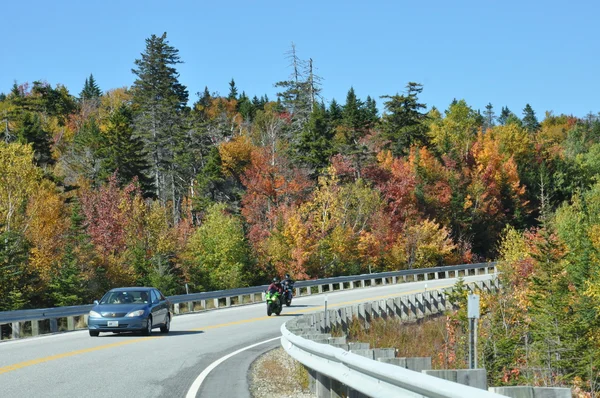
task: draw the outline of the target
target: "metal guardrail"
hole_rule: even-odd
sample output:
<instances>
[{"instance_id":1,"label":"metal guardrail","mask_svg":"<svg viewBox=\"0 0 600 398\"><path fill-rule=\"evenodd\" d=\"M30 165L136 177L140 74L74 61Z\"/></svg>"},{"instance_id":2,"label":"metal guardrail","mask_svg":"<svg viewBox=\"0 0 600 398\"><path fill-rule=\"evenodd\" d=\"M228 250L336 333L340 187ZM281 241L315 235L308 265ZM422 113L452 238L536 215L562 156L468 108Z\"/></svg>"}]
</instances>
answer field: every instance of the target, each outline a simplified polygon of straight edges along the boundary
<instances>
[{"instance_id":1,"label":"metal guardrail","mask_svg":"<svg viewBox=\"0 0 600 398\"><path fill-rule=\"evenodd\" d=\"M311 280L295 281L296 297L305 289L306 294L311 294L311 287L319 287L319 294L324 286L328 286L331 291L337 285L341 288L348 282L353 289L355 282L360 282L364 286L365 281L373 281L381 280L384 284L390 277L395 284L397 278L402 277L405 281L408 276L413 276L415 281L422 274L426 281L432 273L437 280L440 273L444 273L447 278L449 272L454 272L456 277L459 271L465 271L485 269L487 274L487 269L495 267L496 262L468 264L420 269L416 269L349 276L344 276ZM8 311L0 312L0 325L11 323L64 318L82 316L86 316L94 305L89 303L88 305L35 309ZM229 304L229 298L263 293L269 285L257 286L225 290L170 296L168 298L172 304L203 302L204 301L226 299Z\"/></svg>"},{"instance_id":2,"label":"metal guardrail","mask_svg":"<svg viewBox=\"0 0 600 398\"><path fill-rule=\"evenodd\" d=\"M318 343L296 335L287 329L287 323L281 326L281 344L288 354L301 363L319 374L343 384L351 389L372 397L391 397L470 398L499 398L504 396L473 387L460 384L393 365L373 360L327 344Z\"/></svg>"}]
</instances>

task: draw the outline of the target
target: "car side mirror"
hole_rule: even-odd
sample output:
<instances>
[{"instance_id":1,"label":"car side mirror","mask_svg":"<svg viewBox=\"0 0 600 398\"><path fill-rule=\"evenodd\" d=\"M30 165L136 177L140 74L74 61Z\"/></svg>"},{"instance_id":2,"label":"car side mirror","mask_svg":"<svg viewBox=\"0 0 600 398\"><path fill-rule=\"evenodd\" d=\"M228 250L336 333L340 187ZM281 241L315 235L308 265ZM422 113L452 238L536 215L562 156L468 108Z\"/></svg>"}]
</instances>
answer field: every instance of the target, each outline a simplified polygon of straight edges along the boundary
<instances>
[{"instance_id":1,"label":"car side mirror","mask_svg":"<svg viewBox=\"0 0 600 398\"><path fill-rule=\"evenodd\" d=\"M97 304L98 306L99 302L98 300L94 300L93 302L96 306Z\"/></svg>"}]
</instances>

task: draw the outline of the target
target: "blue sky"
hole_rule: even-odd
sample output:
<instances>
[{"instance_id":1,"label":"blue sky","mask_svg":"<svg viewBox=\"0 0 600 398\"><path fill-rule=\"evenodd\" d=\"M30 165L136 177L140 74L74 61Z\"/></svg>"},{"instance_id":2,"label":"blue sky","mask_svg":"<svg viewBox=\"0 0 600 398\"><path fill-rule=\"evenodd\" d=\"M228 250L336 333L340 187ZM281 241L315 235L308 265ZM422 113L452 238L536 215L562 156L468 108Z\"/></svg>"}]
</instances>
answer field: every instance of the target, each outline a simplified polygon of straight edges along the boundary
<instances>
[{"instance_id":1,"label":"blue sky","mask_svg":"<svg viewBox=\"0 0 600 398\"><path fill-rule=\"evenodd\" d=\"M179 65L180 81L188 87L191 103L204 88L227 95L229 81L234 77L238 89L252 96L266 94L274 100L276 91L272 84L288 77L291 71L285 55L294 42L300 59L312 58L317 74L323 78L322 93L325 100L344 103L347 91L352 85L360 98L373 97L382 111L382 96L402 92L409 80L424 84L424 90L420 98L429 107L446 108L453 98L464 99L474 108L483 110L490 101L498 114L504 105L520 116L526 103L530 103L541 120L546 110L583 117L589 112L600 113L600 42L599 3L595 1L516 1L512 0L442 1L341 1L335 0L269 1L115 1L6 1L1 9L3 42L0 52L0 92L8 92L14 81L20 83L43 79L52 85L63 84L75 95L79 93L87 76L92 73L102 90L132 85L134 78L131 69L144 50L146 38L166 32L170 44L179 50L183 64Z\"/></svg>"}]
</instances>

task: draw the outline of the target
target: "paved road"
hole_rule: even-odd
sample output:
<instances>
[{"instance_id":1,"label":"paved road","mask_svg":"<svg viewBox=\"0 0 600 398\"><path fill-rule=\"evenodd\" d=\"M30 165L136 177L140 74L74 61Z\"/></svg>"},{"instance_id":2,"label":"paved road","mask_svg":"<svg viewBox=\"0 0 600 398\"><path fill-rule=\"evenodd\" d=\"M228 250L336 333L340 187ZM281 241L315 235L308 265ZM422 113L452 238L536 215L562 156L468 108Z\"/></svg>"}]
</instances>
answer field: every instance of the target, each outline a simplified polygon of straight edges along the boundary
<instances>
[{"instance_id":1,"label":"paved road","mask_svg":"<svg viewBox=\"0 0 600 398\"><path fill-rule=\"evenodd\" d=\"M284 307L281 316L266 317L265 304L248 305L174 317L169 335L160 334L157 329L151 336L102 334L96 338L90 337L86 330L0 343L0 389L2 397L119 397L127 395L138 397L185 397L199 375L210 365L227 355L254 344L280 336L280 325L293 316L323 309L323 294L296 298L290 308ZM279 344L279 339L242 352L224 361L209 373L200 387L197 395L203 397L249 397L246 373L249 365L256 357ZM423 291L425 281L328 293L328 307L333 308L350 304ZM427 281L428 289L451 286L455 279ZM466 277L467 281L485 279L490 276Z\"/></svg>"}]
</instances>

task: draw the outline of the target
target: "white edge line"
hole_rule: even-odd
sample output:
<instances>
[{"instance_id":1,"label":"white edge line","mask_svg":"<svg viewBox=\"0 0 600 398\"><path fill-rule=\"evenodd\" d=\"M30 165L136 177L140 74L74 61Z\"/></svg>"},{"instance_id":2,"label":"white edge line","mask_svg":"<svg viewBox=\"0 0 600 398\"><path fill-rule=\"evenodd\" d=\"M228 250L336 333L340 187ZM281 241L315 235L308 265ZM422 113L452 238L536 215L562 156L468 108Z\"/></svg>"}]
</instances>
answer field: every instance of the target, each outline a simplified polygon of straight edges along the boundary
<instances>
[{"instance_id":1,"label":"white edge line","mask_svg":"<svg viewBox=\"0 0 600 398\"><path fill-rule=\"evenodd\" d=\"M212 370L223 362L231 357L236 355L244 351L255 347L281 338L279 335L278 337L267 340L245 347L227 355L217 360L208 366L195 380L191 386L187 393L186 398L195 398L203 382Z\"/></svg>"}]
</instances>

